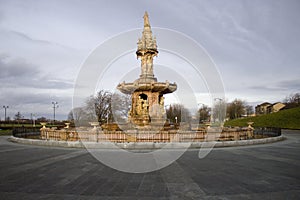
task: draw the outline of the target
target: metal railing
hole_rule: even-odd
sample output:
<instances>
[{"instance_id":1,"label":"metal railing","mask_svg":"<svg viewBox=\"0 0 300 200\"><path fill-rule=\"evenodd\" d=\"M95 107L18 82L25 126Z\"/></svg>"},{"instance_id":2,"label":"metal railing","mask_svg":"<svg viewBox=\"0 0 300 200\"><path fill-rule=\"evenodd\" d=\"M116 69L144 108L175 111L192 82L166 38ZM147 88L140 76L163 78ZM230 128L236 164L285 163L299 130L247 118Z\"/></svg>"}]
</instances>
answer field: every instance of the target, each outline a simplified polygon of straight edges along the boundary
<instances>
[{"instance_id":1,"label":"metal railing","mask_svg":"<svg viewBox=\"0 0 300 200\"><path fill-rule=\"evenodd\" d=\"M281 128L273 127L258 127L254 129L253 134L256 135L261 135L263 137L276 137L281 135Z\"/></svg>"},{"instance_id":2,"label":"metal railing","mask_svg":"<svg viewBox=\"0 0 300 200\"><path fill-rule=\"evenodd\" d=\"M15 137L26 138L35 137L33 138L39 137L41 133L40 132L40 128L28 127L16 127L12 129L12 135Z\"/></svg>"}]
</instances>

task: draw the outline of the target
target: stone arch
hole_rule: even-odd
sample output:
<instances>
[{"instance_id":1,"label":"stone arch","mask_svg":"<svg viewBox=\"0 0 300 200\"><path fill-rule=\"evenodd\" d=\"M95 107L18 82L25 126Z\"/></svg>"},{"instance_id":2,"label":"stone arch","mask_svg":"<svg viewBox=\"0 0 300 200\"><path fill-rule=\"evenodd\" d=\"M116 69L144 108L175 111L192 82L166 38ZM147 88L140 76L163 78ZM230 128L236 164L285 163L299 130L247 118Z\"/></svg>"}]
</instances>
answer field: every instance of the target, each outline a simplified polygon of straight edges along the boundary
<instances>
[{"instance_id":1,"label":"stone arch","mask_svg":"<svg viewBox=\"0 0 300 200\"><path fill-rule=\"evenodd\" d=\"M146 100L148 100L148 96L145 94L143 93L139 95L141 99Z\"/></svg>"},{"instance_id":2,"label":"stone arch","mask_svg":"<svg viewBox=\"0 0 300 200\"><path fill-rule=\"evenodd\" d=\"M143 93L139 95L139 99L138 106L139 104L139 109L138 113L144 115L148 115L149 111L149 107L148 96L145 94Z\"/></svg>"}]
</instances>

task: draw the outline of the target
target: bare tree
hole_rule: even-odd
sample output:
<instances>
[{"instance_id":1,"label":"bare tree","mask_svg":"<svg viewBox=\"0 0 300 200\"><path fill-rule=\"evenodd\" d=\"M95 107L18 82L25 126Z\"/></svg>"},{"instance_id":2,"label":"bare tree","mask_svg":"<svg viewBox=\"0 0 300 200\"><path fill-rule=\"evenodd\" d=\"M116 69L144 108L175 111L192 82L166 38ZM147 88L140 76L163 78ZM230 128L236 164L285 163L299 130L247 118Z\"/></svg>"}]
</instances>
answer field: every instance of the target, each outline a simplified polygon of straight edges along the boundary
<instances>
[{"instance_id":1,"label":"bare tree","mask_svg":"<svg viewBox=\"0 0 300 200\"><path fill-rule=\"evenodd\" d=\"M73 109L68 113L68 117L67 120L73 122L74 122L74 120Z\"/></svg>"},{"instance_id":2,"label":"bare tree","mask_svg":"<svg viewBox=\"0 0 300 200\"><path fill-rule=\"evenodd\" d=\"M119 122L124 122L126 121L128 117L128 113L131 107L131 96L129 95L122 94L118 93L114 93L112 96L111 103L112 104L111 107L112 119Z\"/></svg>"},{"instance_id":3,"label":"bare tree","mask_svg":"<svg viewBox=\"0 0 300 200\"><path fill-rule=\"evenodd\" d=\"M246 115L248 116L250 116L255 113L254 112L253 106L249 105L246 105L245 107Z\"/></svg>"},{"instance_id":4,"label":"bare tree","mask_svg":"<svg viewBox=\"0 0 300 200\"><path fill-rule=\"evenodd\" d=\"M21 113L19 112L17 112L14 117L15 120L20 120L22 117Z\"/></svg>"},{"instance_id":5,"label":"bare tree","mask_svg":"<svg viewBox=\"0 0 300 200\"><path fill-rule=\"evenodd\" d=\"M207 107L209 106L203 105L198 111L199 119L200 123L205 121L209 121L210 117L211 108Z\"/></svg>"},{"instance_id":6,"label":"bare tree","mask_svg":"<svg viewBox=\"0 0 300 200\"><path fill-rule=\"evenodd\" d=\"M68 120L75 123L77 125L75 126L80 126L85 124L87 123L86 116L87 118L87 113L86 113L84 108L82 107L75 107L77 108L73 108L69 113L68 116Z\"/></svg>"},{"instance_id":7,"label":"bare tree","mask_svg":"<svg viewBox=\"0 0 300 200\"><path fill-rule=\"evenodd\" d=\"M19 123L22 118L22 116L20 112L17 112L14 117L14 120L18 122Z\"/></svg>"},{"instance_id":8,"label":"bare tree","mask_svg":"<svg viewBox=\"0 0 300 200\"><path fill-rule=\"evenodd\" d=\"M42 117L37 118L36 121L39 122L45 122L49 121L47 118L42 116Z\"/></svg>"},{"instance_id":9,"label":"bare tree","mask_svg":"<svg viewBox=\"0 0 300 200\"><path fill-rule=\"evenodd\" d=\"M235 99L235 100L227 105L227 116L231 119L239 118L245 114L245 109L246 105L245 101L243 101L239 99Z\"/></svg>"},{"instance_id":10,"label":"bare tree","mask_svg":"<svg viewBox=\"0 0 300 200\"><path fill-rule=\"evenodd\" d=\"M182 104L171 104L167 109L166 111L167 119L169 119L171 122L176 123L177 120L177 123L182 122L189 122L191 118L191 115L188 109L183 106Z\"/></svg>"},{"instance_id":11,"label":"bare tree","mask_svg":"<svg viewBox=\"0 0 300 200\"><path fill-rule=\"evenodd\" d=\"M124 95L116 93L114 94L108 91L100 90L95 96L91 95L86 101L84 106L75 108L69 112L68 118L70 121L74 121L76 125L86 125L92 121L98 121L101 125L107 122L113 122L115 121L114 117L118 117L123 119L127 118L127 115L130 108L131 102L131 97L128 95Z\"/></svg>"},{"instance_id":12,"label":"bare tree","mask_svg":"<svg viewBox=\"0 0 300 200\"><path fill-rule=\"evenodd\" d=\"M225 101L222 99L215 99L214 105L213 105L211 113L211 118L212 122L214 122L223 123L226 117L226 110L227 104L226 106L226 101Z\"/></svg>"},{"instance_id":13,"label":"bare tree","mask_svg":"<svg viewBox=\"0 0 300 200\"><path fill-rule=\"evenodd\" d=\"M112 94L110 92L102 90L100 90L97 94L96 96L90 96L86 102L85 110L86 112L86 119L90 121L99 121L101 125L102 124L106 122L105 121L109 118L112 118L111 109L111 98Z\"/></svg>"},{"instance_id":14,"label":"bare tree","mask_svg":"<svg viewBox=\"0 0 300 200\"><path fill-rule=\"evenodd\" d=\"M296 94L291 94L284 99L284 103L286 104L286 108L292 108L300 106L300 93L294 93Z\"/></svg>"}]
</instances>

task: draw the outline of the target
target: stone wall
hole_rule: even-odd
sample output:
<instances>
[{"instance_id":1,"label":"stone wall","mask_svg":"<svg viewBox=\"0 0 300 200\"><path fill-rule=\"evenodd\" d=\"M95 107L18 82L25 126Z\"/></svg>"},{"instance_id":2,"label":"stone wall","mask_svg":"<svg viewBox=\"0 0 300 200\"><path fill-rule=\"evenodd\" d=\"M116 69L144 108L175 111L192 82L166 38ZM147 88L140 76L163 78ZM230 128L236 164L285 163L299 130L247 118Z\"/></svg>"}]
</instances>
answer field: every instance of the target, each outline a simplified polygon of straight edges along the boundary
<instances>
[{"instance_id":1,"label":"stone wall","mask_svg":"<svg viewBox=\"0 0 300 200\"><path fill-rule=\"evenodd\" d=\"M47 128L41 128L41 139L45 140L68 141L77 141L106 142L192 142L215 141L232 141L249 139L253 139L253 129L249 128L231 129L224 129L220 134L220 129L214 129L212 128L201 131L185 131L181 130L159 131L139 131L135 130L123 131L103 131L99 129L85 130L66 129L58 130Z\"/></svg>"}]
</instances>

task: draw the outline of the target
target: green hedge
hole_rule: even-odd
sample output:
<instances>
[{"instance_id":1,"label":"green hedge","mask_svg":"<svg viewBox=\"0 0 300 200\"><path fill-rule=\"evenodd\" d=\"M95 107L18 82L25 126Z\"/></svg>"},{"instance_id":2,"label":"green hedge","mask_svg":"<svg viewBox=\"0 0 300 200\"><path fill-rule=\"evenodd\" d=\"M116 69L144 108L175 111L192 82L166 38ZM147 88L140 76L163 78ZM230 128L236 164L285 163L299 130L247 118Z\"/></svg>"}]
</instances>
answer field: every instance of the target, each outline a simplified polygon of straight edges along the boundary
<instances>
[{"instance_id":1,"label":"green hedge","mask_svg":"<svg viewBox=\"0 0 300 200\"><path fill-rule=\"evenodd\" d=\"M244 127L242 126L247 126L247 122L251 122L250 121L254 122L253 126L256 127L274 127L290 129L300 129L300 107L296 107L298 108L294 108L280 111L276 113L267 114L254 117L250 117L238 119L230 120L226 122L225 121L225 126L239 126Z\"/></svg>"}]
</instances>

